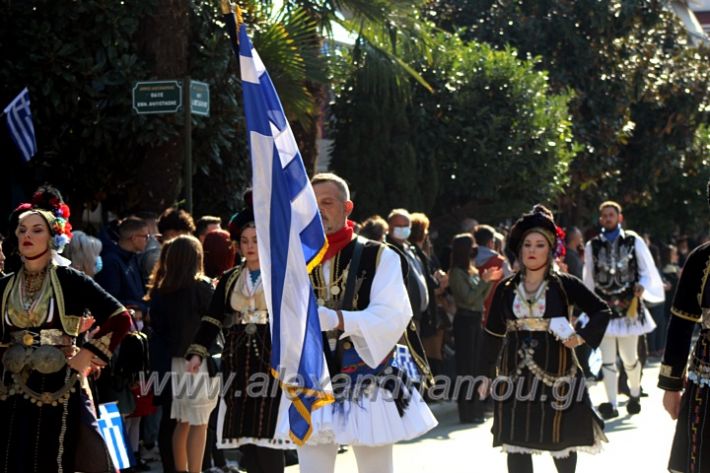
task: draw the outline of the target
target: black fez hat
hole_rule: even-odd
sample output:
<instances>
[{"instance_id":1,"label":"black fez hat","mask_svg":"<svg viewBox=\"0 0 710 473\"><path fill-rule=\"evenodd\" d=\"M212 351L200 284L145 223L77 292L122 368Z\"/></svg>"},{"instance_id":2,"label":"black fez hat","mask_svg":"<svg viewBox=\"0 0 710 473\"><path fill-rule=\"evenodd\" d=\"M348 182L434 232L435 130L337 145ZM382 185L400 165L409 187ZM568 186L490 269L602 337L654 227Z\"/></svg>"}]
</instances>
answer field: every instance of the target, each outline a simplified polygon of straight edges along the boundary
<instances>
[{"instance_id":1,"label":"black fez hat","mask_svg":"<svg viewBox=\"0 0 710 473\"><path fill-rule=\"evenodd\" d=\"M526 235L532 231L541 232L554 250L557 228L554 222L552 212L541 204L537 204L530 213L523 214L521 218L517 220L511 230L508 240L508 251L515 255L518 255L521 247Z\"/></svg>"},{"instance_id":2,"label":"black fez hat","mask_svg":"<svg viewBox=\"0 0 710 473\"><path fill-rule=\"evenodd\" d=\"M230 219L228 225L228 230L230 234L230 239L234 241L239 241L243 230L250 224L253 224L255 220L254 216L253 207L252 190L247 190L244 195L243 198L245 202L245 208L234 214Z\"/></svg>"}]
</instances>

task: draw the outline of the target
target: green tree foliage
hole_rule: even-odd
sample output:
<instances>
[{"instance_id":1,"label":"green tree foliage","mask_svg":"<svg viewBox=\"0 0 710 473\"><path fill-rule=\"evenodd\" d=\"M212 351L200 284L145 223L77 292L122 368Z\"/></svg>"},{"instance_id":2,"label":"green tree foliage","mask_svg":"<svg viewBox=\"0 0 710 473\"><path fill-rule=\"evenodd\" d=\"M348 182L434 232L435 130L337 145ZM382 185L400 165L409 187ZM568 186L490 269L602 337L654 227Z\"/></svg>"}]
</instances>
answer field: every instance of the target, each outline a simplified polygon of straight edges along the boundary
<instances>
[{"instance_id":1,"label":"green tree foliage","mask_svg":"<svg viewBox=\"0 0 710 473\"><path fill-rule=\"evenodd\" d=\"M380 55L367 53L368 46L361 43L356 46L354 53L355 60L363 66L355 68L345 87L345 91L334 106L333 112L336 118L335 127L335 144L331 167L350 182L355 204L355 215L362 217L379 212L385 212L395 207L422 208L421 195L418 191L417 154L412 141L416 131L412 127L408 117L410 109L406 95L407 91L398 81L388 60Z\"/></svg>"},{"instance_id":2,"label":"green tree foliage","mask_svg":"<svg viewBox=\"0 0 710 473\"><path fill-rule=\"evenodd\" d=\"M708 223L710 214L706 192L708 180L710 179L710 128L705 124L696 129L696 138L682 160L677 160L665 167L657 180L657 184L652 197L647 203L634 205L625 210L633 228L643 228L659 241L669 241L672 237L685 234L695 241L700 241L707 236L710 229Z\"/></svg>"},{"instance_id":3,"label":"green tree foliage","mask_svg":"<svg viewBox=\"0 0 710 473\"><path fill-rule=\"evenodd\" d=\"M137 115L132 111L131 90L135 80L182 79L165 76L155 70L179 70L181 61L192 78L209 83L211 94L211 117L193 117L193 146L195 214L212 213L227 215L240 207L242 190L248 185L249 169L238 66L223 28L218 0L199 0L182 5L189 20L186 31L174 31L177 41L180 35L189 35L183 57L175 57L175 64L156 66L155 28L170 28L161 22L170 0L128 0L121 2L90 0L66 3L37 0L30 2L0 2L0 100L6 104L26 85L30 91L39 152L29 165L17 171L29 176L26 191L47 180L61 189L75 208L74 221L81 215L78 209L86 203L103 202L106 209L122 214L139 209L159 210L175 202L182 187L182 114L162 115ZM325 79L326 73L319 46L303 41L317 25L296 8L276 17L262 2L243 2L254 43L271 74L290 119L297 123L313 111L313 102L303 81ZM149 159L157 147L163 147L170 158L160 166ZM10 144L3 147L8 160L18 161ZM140 174L149 170L150 176Z\"/></svg>"},{"instance_id":4,"label":"green tree foliage","mask_svg":"<svg viewBox=\"0 0 710 473\"><path fill-rule=\"evenodd\" d=\"M575 140L583 146L570 168L571 182L563 205L574 220L585 221L601 198L613 198L622 202L629 210L653 206L652 201L666 185L680 192L677 184L666 179L668 169L679 169L682 175L697 167L702 156L693 152L698 127L707 120L709 70L707 66L710 56L705 48L695 48L687 44L687 36L679 20L666 8L668 1L607 0L517 1L468 0L463 2L438 2L448 5L440 24L449 29L465 28L465 35L489 42L500 48L511 45L517 49L520 57L540 56L539 68L549 71L550 81L555 90L573 89L574 98L571 104Z\"/></svg>"},{"instance_id":5,"label":"green tree foliage","mask_svg":"<svg viewBox=\"0 0 710 473\"><path fill-rule=\"evenodd\" d=\"M518 59L514 51L496 51L484 44L462 41L455 36L440 34L432 38L434 46L431 62L419 57L423 77L436 91L432 94L417 85L410 79L404 94L395 82L402 77L384 74L385 69L365 53L363 57L355 57L355 69L335 105L335 144L333 167L352 182L361 216L402 206L435 214L470 215L489 221L498 221L528 209L531 203L555 198L566 183L567 166L575 153L567 108L568 94L551 94L545 74L535 70L536 61Z\"/></svg>"},{"instance_id":6,"label":"green tree foliage","mask_svg":"<svg viewBox=\"0 0 710 473\"><path fill-rule=\"evenodd\" d=\"M145 147L154 142L161 142L175 136L177 131L164 121L137 118L131 115L131 82L147 78L148 65L137 53L134 43L139 31L141 19L150 13L154 3L146 1L107 2L103 1L72 2L70 8L57 2L37 1L33 2L3 2L0 6L0 46L2 66L0 70L0 96L5 104L26 85L29 89L39 152L26 171L41 181L46 180L58 186L75 202L84 202L96 199L135 199L137 195L128 196L131 179ZM8 148L7 159L17 159Z\"/></svg>"}]
</instances>

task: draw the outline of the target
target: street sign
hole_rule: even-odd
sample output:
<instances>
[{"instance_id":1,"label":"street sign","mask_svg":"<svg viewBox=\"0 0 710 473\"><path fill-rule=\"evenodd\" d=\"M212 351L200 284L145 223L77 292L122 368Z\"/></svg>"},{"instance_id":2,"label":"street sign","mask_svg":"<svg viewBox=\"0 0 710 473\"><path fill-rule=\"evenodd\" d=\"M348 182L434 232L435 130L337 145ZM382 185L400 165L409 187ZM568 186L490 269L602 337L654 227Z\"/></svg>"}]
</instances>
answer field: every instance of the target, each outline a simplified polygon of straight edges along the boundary
<instances>
[{"instance_id":1,"label":"street sign","mask_svg":"<svg viewBox=\"0 0 710 473\"><path fill-rule=\"evenodd\" d=\"M209 116L210 108L210 93L208 84L200 81L190 80L190 96L191 112L194 114L204 116Z\"/></svg>"},{"instance_id":2,"label":"street sign","mask_svg":"<svg viewBox=\"0 0 710 473\"><path fill-rule=\"evenodd\" d=\"M133 89L133 108L137 114L155 114L176 113L182 106L182 81L172 80L166 81L150 81L136 82Z\"/></svg>"}]
</instances>

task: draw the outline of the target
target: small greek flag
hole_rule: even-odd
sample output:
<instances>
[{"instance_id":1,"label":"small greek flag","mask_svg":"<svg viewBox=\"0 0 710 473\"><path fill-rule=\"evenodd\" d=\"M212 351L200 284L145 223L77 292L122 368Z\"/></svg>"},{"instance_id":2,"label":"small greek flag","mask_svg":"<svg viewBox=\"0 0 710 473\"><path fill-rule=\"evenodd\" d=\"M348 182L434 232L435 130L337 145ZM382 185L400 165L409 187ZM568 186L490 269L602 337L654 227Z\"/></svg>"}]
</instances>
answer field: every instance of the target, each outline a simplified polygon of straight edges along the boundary
<instances>
[{"instance_id":1,"label":"small greek flag","mask_svg":"<svg viewBox=\"0 0 710 473\"><path fill-rule=\"evenodd\" d=\"M421 377L418 368L411 355L409 348L405 345L397 344L395 350L392 365L406 372L411 381L416 382L421 382Z\"/></svg>"},{"instance_id":2,"label":"small greek flag","mask_svg":"<svg viewBox=\"0 0 710 473\"><path fill-rule=\"evenodd\" d=\"M125 469L131 466L124 437L122 419L116 402L112 402L99 405L99 409L100 417L98 421L99 430L108 448L111 458L116 469Z\"/></svg>"},{"instance_id":3,"label":"small greek flag","mask_svg":"<svg viewBox=\"0 0 710 473\"><path fill-rule=\"evenodd\" d=\"M10 104L5 107L4 112L8 129L11 137L23 157L25 161L29 161L37 152L37 147L30 106L29 92L26 87L20 93Z\"/></svg>"}]
</instances>

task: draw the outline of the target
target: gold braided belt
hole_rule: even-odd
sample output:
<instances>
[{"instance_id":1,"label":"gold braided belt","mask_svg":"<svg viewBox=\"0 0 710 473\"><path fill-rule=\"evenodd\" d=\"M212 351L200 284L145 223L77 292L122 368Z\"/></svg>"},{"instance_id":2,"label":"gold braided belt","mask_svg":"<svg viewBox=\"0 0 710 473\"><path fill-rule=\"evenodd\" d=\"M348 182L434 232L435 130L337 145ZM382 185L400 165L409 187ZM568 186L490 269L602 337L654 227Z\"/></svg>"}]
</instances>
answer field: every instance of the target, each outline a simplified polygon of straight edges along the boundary
<instances>
[{"instance_id":1,"label":"gold braided belt","mask_svg":"<svg viewBox=\"0 0 710 473\"><path fill-rule=\"evenodd\" d=\"M508 331L549 331L550 327L550 319L540 318L519 318L521 319L508 320L506 324Z\"/></svg>"}]
</instances>

